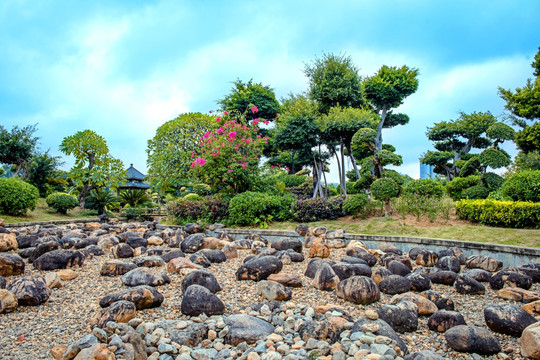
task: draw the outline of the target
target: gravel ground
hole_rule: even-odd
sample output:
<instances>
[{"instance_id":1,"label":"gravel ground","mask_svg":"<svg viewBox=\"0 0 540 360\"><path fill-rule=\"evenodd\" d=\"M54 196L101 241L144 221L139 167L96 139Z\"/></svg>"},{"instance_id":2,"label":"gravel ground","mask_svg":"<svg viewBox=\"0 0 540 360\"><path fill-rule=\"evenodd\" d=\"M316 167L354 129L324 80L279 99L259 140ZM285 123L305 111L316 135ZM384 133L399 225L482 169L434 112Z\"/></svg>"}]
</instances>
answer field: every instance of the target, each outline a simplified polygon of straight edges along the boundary
<instances>
[{"instance_id":1,"label":"gravel ground","mask_svg":"<svg viewBox=\"0 0 540 360\"><path fill-rule=\"evenodd\" d=\"M79 275L75 280L65 281L62 288L53 290L49 301L38 307L18 307L15 312L0 315L0 359L50 359L49 348L59 344L68 344L78 339L90 331L86 321L100 308L98 303L103 296L125 288L119 277L103 277L99 273L102 264L113 257L109 254L87 260L83 267L74 269ZM521 359L517 338L496 333L504 352L490 357L458 353L448 348L443 334L427 330L427 317L419 317L418 332L401 334L411 352L425 350L433 350L448 359ZM220 264L214 264L209 268L218 279L223 289L218 295L226 305L226 315L234 313L245 313L246 306L267 300L257 295L254 281L236 281L234 274L241 264L243 258L252 253L247 250L238 250L239 257ZM283 267L282 272L301 276L304 283L303 288L291 288L293 293L292 302L305 304L313 307L326 304L334 304L348 310L355 320L360 318L367 309L376 309L390 300L391 296L382 294L379 302L367 306L357 305L338 298L334 291L321 291L310 285L311 279L303 276L309 260L308 249L303 249L306 260L302 263L292 263ZM483 310L487 305L509 303L496 297L496 293L487 284L485 295L463 295L456 292L453 287L433 284L432 289L444 292L452 296L457 310L463 315L468 324L487 328L483 316ZM186 318L180 311L182 293L180 285L183 275L170 273L171 283L157 288L166 297L161 307L137 311L137 316L147 321L155 321L159 319L177 319ZM345 256L345 249L333 249L329 259L338 260ZM43 275L47 272L35 270L32 265L27 265L26 275ZM531 291L540 292L540 284L534 284ZM164 266L162 271L167 272Z\"/></svg>"}]
</instances>

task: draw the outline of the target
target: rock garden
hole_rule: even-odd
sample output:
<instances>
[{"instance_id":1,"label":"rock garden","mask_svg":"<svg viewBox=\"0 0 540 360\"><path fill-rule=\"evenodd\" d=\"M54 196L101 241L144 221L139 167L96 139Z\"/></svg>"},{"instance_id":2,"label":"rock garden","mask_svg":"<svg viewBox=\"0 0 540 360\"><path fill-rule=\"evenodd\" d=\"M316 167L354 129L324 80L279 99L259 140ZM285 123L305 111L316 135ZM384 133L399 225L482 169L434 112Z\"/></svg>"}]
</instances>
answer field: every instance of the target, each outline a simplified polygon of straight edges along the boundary
<instances>
[{"instance_id":1,"label":"rock garden","mask_svg":"<svg viewBox=\"0 0 540 360\"><path fill-rule=\"evenodd\" d=\"M157 226L154 222L126 223L106 220L100 223L37 226L0 229L0 359L73 359L232 360L328 359L342 360L381 359L540 359L540 285L540 264L523 264L518 267L508 267L496 259L480 255L466 257L458 247L436 252L423 248L414 248L406 254L388 244L372 250L359 241L345 242L343 231L299 225L295 230L306 239L302 241L292 238L271 242L259 235L236 240L217 224L203 228L195 223L180 227Z\"/></svg>"}]
</instances>

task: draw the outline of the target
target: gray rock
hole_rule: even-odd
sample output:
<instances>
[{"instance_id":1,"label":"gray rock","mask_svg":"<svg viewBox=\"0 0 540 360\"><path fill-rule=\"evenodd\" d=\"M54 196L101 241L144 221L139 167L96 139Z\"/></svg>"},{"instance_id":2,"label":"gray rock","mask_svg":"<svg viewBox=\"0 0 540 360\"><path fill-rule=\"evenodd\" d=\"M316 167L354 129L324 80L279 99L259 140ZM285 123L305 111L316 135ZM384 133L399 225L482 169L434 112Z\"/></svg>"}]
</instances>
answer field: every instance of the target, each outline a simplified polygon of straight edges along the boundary
<instances>
[{"instance_id":1,"label":"gray rock","mask_svg":"<svg viewBox=\"0 0 540 360\"><path fill-rule=\"evenodd\" d=\"M235 314L226 318L225 322L229 328L229 331L225 338L225 343L233 345L237 345L243 342L251 344L256 342L258 340L263 340L275 331L275 327L269 323L261 319L252 316L241 314Z\"/></svg>"},{"instance_id":2,"label":"gray rock","mask_svg":"<svg viewBox=\"0 0 540 360\"><path fill-rule=\"evenodd\" d=\"M445 338L449 346L453 349L461 352L476 353L484 355L488 355L495 354L501 351L501 346L498 340L493 333L486 329L474 326L458 325L445 332Z\"/></svg>"}]
</instances>

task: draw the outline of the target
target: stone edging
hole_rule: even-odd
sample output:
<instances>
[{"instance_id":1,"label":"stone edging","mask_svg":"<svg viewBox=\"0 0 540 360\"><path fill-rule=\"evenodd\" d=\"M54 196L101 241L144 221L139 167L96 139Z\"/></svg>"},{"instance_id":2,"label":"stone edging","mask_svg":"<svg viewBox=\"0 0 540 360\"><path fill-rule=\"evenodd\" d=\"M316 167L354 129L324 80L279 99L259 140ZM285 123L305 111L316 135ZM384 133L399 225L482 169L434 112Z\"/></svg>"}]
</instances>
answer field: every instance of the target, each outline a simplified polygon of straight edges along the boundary
<instances>
[{"instance_id":1,"label":"stone edging","mask_svg":"<svg viewBox=\"0 0 540 360\"><path fill-rule=\"evenodd\" d=\"M38 221L34 222L7 223L6 223L4 227L9 228L25 227L41 225L61 225L73 223L82 223L99 222L99 218L92 218L88 219L84 219L64 220Z\"/></svg>"}]
</instances>

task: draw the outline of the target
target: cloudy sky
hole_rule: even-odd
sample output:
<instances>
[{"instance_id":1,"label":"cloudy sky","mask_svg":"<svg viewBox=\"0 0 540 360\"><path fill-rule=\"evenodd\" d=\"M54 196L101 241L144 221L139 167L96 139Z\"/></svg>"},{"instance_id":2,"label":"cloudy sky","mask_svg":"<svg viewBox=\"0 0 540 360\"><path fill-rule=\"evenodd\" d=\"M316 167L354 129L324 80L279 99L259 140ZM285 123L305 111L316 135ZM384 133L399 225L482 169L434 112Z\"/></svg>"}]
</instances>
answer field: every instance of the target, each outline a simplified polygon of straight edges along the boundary
<instances>
[{"instance_id":1,"label":"cloudy sky","mask_svg":"<svg viewBox=\"0 0 540 360\"><path fill-rule=\"evenodd\" d=\"M394 144L405 160L401 172L418 178L418 158L431 146L425 136L426 128L439 121L455 119L460 112L489 111L500 116L504 104L497 94L497 87L515 88L523 85L532 74L530 64L540 45L540 0L506 1L495 0L459 1L412 0L390 1L296 1L292 0L250 1L168 1L50 1L0 0L0 124L8 128L37 123L41 149L60 155L57 147L65 136L90 128L106 138L112 154L145 172L146 168L146 144L160 125L184 112L206 112L217 107L216 101L228 93L234 79L253 80L273 87L278 98L307 90L307 80L303 73L304 64L328 52L349 54L364 76L372 75L382 65L417 67L420 72L418 92L408 98L400 110L411 116L410 124L383 132L385 142ZM65 158L67 169L73 163L73 159ZM515 155L512 145L506 148ZM332 181L338 178L333 170Z\"/></svg>"}]
</instances>

